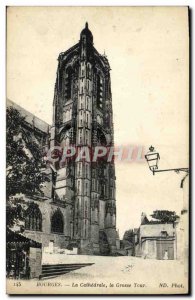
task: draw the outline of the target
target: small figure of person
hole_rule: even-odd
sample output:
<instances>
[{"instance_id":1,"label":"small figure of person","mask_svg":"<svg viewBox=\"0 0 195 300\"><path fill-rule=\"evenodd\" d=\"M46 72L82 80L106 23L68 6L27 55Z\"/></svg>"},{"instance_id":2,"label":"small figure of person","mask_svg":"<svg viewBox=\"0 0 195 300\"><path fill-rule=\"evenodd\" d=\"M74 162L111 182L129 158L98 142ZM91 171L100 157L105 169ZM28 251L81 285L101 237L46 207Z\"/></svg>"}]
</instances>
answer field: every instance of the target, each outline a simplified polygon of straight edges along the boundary
<instances>
[{"instance_id":1,"label":"small figure of person","mask_svg":"<svg viewBox=\"0 0 195 300\"><path fill-rule=\"evenodd\" d=\"M169 251L165 250L164 257L163 258L164 260L168 260L168 252Z\"/></svg>"},{"instance_id":2,"label":"small figure of person","mask_svg":"<svg viewBox=\"0 0 195 300\"><path fill-rule=\"evenodd\" d=\"M148 254L147 250L144 250L143 256L145 260L146 259L148 258Z\"/></svg>"}]
</instances>

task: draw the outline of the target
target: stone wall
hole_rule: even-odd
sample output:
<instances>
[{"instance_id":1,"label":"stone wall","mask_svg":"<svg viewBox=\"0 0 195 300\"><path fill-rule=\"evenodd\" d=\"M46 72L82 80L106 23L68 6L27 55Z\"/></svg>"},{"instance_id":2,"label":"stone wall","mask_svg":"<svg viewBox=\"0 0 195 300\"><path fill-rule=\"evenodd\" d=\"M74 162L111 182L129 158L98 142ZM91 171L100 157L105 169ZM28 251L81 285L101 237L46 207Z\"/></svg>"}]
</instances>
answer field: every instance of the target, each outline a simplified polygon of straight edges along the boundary
<instances>
[{"instance_id":1,"label":"stone wall","mask_svg":"<svg viewBox=\"0 0 195 300\"><path fill-rule=\"evenodd\" d=\"M47 200L42 202L40 201L34 201L38 205L42 215L42 231L37 231L25 230L24 235L29 238L38 242L42 243L43 248L48 246L50 241L54 241L54 246L58 247L63 248L67 247L71 238L71 225L70 210L71 208L69 204L65 207L60 207L56 205L50 200ZM60 210L63 216L64 222L64 232L62 233L52 233L51 230L51 217L52 215L56 210ZM32 201L28 199L27 203L28 202Z\"/></svg>"},{"instance_id":2,"label":"stone wall","mask_svg":"<svg viewBox=\"0 0 195 300\"><path fill-rule=\"evenodd\" d=\"M30 278L39 278L42 272L42 249L38 248L32 248L31 246L29 256L30 276Z\"/></svg>"}]
</instances>

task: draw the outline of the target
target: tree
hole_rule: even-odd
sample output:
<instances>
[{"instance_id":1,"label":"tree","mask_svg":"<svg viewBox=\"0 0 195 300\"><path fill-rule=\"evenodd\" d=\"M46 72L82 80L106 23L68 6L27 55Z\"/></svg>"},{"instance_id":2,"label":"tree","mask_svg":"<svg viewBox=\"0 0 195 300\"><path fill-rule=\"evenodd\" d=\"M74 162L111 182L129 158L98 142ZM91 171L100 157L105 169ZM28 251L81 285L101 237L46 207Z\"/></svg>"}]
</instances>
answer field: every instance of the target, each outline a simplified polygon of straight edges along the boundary
<instances>
[{"instance_id":1,"label":"tree","mask_svg":"<svg viewBox=\"0 0 195 300\"><path fill-rule=\"evenodd\" d=\"M132 229L130 229L126 231L125 232L123 236L123 240L125 240L131 242L132 242L134 237L134 233Z\"/></svg>"},{"instance_id":2,"label":"tree","mask_svg":"<svg viewBox=\"0 0 195 300\"><path fill-rule=\"evenodd\" d=\"M21 205L22 204L14 204L10 201L7 201L6 206L6 223L8 227L13 227L15 225L19 225L20 229L20 231L23 231L24 227L24 210Z\"/></svg>"},{"instance_id":3,"label":"tree","mask_svg":"<svg viewBox=\"0 0 195 300\"><path fill-rule=\"evenodd\" d=\"M45 166L43 159L42 151L39 144L32 138L28 131L25 131L25 118L21 116L18 110L12 107L8 107L6 111L7 116L6 139L6 185L7 207L7 224L13 224L13 219L19 217L18 209L11 207L9 201L10 197L18 193L26 194L27 195L42 194L41 187L42 183L49 180L43 170Z\"/></svg>"},{"instance_id":4,"label":"tree","mask_svg":"<svg viewBox=\"0 0 195 300\"><path fill-rule=\"evenodd\" d=\"M134 230L132 229L130 229L126 231L125 232L123 236L123 238L121 242L121 248L124 249L129 249L127 250L131 249L131 255L135 256L135 237Z\"/></svg>"},{"instance_id":5,"label":"tree","mask_svg":"<svg viewBox=\"0 0 195 300\"><path fill-rule=\"evenodd\" d=\"M161 210L156 210L152 212L154 213L150 215L152 216L151 217L157 220L158 220L163 223L168 223L172 222L174 223L179 217L177 216L175 211Z\"/></svg>"}]
</instances>

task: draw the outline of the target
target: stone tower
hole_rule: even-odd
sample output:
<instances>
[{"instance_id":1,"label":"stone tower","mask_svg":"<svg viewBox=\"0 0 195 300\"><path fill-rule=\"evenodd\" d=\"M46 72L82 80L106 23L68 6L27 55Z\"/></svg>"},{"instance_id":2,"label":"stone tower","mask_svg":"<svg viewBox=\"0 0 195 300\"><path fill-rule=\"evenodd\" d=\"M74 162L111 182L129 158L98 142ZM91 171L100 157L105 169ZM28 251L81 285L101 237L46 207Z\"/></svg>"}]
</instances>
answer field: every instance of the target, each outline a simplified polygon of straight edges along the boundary
<instances>
[{"instance_id":1,"label":"stone tower","mask_svg":"<svg viewBox=\"0 0 195 300\"><path fill-rule=\"evenodd\" d=\"M85 27L81 32L79 42L68 50L59 55L58 62L57 77L55 87L53 107L53 124L51 130L51 148L58 146L63 147L69 145L78 149L82 147L87 147L93 154L97 146L105 146L107 150L114 144L113 133L112 99L110 77L110 67L107 59L105 55L100 55L93 45L93 36L86 23ZM71 240L76 241L79 246L80 253L112 255L116 250L116 239L117 237L116 228L115 171L114 160L108 161L105 157L100 160L95 161L70 159L55 162L55 167L57 171L54 181L54 201L57 205L64 206L68 211L70 227L67 231L71 233Z\"/></svg>"}]
</instances>

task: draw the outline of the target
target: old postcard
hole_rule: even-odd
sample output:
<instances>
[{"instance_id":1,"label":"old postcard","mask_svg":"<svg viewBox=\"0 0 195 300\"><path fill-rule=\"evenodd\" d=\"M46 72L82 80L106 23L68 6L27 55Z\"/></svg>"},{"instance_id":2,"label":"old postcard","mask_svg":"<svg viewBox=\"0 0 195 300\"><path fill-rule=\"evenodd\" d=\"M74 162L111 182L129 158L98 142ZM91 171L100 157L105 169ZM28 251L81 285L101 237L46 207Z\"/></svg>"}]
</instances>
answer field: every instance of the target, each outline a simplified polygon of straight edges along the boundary
<instances>
[{"instance_id":1,"label":"old postcard","mask_svg":"<svg viewBox=\"0 0 195 300\"><path fill-rule=\"evenodd\" d=\"M14 7L7 7L7 95L6 116L7 120L6 161L6 190L7 194L6 205L6 273L8 294L144 294L189 294L189 288L189 12L188 7Z\"/></svg>"}]
</instances>

